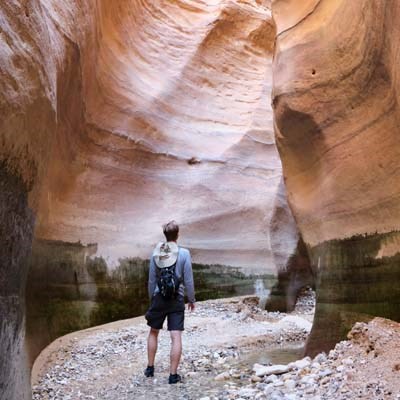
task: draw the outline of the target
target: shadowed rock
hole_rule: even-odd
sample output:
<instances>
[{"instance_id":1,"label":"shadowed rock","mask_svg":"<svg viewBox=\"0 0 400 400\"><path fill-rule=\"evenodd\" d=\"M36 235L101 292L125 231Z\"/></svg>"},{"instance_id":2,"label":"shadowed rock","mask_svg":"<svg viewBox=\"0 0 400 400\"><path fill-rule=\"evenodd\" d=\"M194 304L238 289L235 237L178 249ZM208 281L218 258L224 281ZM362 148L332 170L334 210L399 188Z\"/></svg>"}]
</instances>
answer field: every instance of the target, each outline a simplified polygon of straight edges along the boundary
<instances>
[{"instance_id":1,"label":"shadowed rock","mask_svg":"<svg viewBox=\"0 0 400 400\"><path fill-rule=\"evenodd\" d=\"M25 304L24 293L27 268L26 261L31 248L33 233L34 216L27 203L27 189L21 178L12 173L4 161L0 166L0 273L0 396L0 400L17 399L30 399L29 371L26 358L24 341L25 335Z\"/></svg>"}]
</instances>

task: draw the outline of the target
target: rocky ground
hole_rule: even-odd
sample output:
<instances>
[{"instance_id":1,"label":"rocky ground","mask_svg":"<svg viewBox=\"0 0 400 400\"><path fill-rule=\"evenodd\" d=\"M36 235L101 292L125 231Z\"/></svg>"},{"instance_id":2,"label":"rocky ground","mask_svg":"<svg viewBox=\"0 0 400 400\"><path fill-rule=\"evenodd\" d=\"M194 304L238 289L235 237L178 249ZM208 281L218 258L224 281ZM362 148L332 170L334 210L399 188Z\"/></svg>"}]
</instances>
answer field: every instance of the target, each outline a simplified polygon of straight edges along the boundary
<instances>
[{"instance_id":1,"label":"rocky ground","mask_svg":"<svg viewBox=\"0 0 400 400\"><path fill-rule=\"evenodd\" d=\"M156 375L154 379L146 379L143 375L143 370L146 365L146 338L147 328L143 318L121 321L72 334L58 340L45 350L35 365L33 378L34 400L67 399L192 399L213 400L238 399L280 400L308 399L312 400L345 399L400 399L400 324L382 319L375 319L368 324L357 323L349 335L349 340L341 342L327 355L323 353L313 358L301 358L302 346L311 326L314 308L314 294L306 290L292 314L270 313L258 309L256 297L248 297L202 302L194 313L187 313L186 328L184 335L184 356L180 370L185 379L181 385L167 385L169 341L167 331L160 334L159 351L156 362Z\"/></svg>"},{"instance_id":2,"label":"rocky ground","mask_svg":"<svg viewBox=\"0 0 400 400\"><path fill-rule=\"evenodd\" d=\"M400 324L379 317L368 323L357 323L348 336L349 340L340 342L328 355L322 353L311 359L307 357L285 365L274 365L270 366L257 364L253 366L253 375L251 379L254 383L236 390L227 390L221 398L232 399L259 399L278 400L285 399L289 400L304 399L313 400L344 399L400 399Z\"/></svg>"},{"instance_id":3,"label":"rocky ground","mask_svg":"<svg viewBox=\"0 0 400 400\"><path fill-rule=\"evenodd\" d=\"M270 362L290 361L299 357L311 326L314 308L313 292L309 292L302 300L294 313L288 314L263 312L257 305L257 297L247 297L201 302L193 313L186 312L186 328L183 338L184 352L180 372L184 377L184 384L167 385L169 356L169 336L167 331L161 332L154 379L147 379L142 375L146 364L146 337L148 328L143 317L113 323L70 334L57 340L44 351L35 364L32 379L34 400L58 399L69 400L82 399L198 399L205 396L212 398L224 398L227 389L237 389L250 382L252 365L256 362Z\"/></svg>"}]
</instances>

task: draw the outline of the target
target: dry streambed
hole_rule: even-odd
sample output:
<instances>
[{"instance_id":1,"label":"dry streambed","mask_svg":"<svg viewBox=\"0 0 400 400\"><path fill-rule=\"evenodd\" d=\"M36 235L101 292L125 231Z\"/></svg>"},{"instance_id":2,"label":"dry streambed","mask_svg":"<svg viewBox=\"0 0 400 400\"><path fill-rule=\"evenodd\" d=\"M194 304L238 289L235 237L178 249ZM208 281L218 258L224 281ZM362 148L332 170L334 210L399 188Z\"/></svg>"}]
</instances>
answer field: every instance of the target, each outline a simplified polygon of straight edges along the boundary
<instances>
[{"instance_id":1,"label":"dry streambed","mask_svg":"<svg viewBox=\"0 0 400 400\"><path fill-rule=\"evenodd\" d=\"M258 308L256 298L250 297L200 302L195 312L187 314L183 343L184 351L180 372L184 377L184 383L176 385L167 385L169 354L169 337L166 331L161 332L156 364L156 374L154 379L147 379L142 375L146 364L146 337L148 329L142 317L109 324L74 333L59 339L45 349L35 364L32 380L34 400L58 399L62 400L89 399L199 399L207 396L211 399L237 398L240 391L254 389L244 387L254 381L253 364L258 362L266 364L292 361L299 357L301 349L311 327L314 305L313 292L304 295L292 314L269 313Z\"/></svg>"},{"instance_id":2,"label":"dry streambed","mask_svg":"<svg viewBox=\"0 0 400 400\"><path fill-rule=\"evenodd\" d=\"M210 400L245 399L268 400L343 400L362 399L393 400L400 399L400 324L379 318L367 323L357 323L349 334L349 340L341 342L328 354L321 353L314 358L301 358L302 346L311 326L314 300L312 291L308 291L300 300L293 314L268 313L257 308L256 299L248 297L199 303L198 308L193 314L188 314L184 339L184 355L180 371L185 377L183 384L167 385L169 341L167 332L161 332L155 379L146 379L143 375L143 370L146 365L146 337L147 329L143 318L121 321L68 335L56 341L43 352L35 365L33 379L35 400L60 399L193 399Z\"/></svg>"}]
</instances>

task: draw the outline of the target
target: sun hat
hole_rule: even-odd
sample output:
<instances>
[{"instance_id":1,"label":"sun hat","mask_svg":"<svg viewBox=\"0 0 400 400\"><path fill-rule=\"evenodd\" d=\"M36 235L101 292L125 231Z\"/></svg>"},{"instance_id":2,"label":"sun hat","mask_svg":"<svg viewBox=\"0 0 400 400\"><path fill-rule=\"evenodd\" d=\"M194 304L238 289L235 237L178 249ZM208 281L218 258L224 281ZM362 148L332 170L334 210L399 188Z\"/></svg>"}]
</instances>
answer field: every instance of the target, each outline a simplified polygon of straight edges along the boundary
<instances>
[{"instance_id":1,"label":"sun hat","mask_svg":"<svg viewBox=\"0 0 400 400\"><path fill-rule=\"evenodd\" d=\"M172 266L176 262L178 255L179 250L178 245L174 242L159 242L153 252L154 261L159 268L166 268Z\"/></svg>"}]
</instances>

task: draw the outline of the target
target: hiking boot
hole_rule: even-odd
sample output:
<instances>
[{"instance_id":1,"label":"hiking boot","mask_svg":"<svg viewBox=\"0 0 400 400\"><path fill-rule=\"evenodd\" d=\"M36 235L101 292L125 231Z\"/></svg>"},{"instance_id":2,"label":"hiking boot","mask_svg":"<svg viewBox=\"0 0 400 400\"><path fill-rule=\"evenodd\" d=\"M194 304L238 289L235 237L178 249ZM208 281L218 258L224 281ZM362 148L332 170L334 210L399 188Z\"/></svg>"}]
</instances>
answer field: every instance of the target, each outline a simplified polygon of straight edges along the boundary
<instances>
[{"instance_id":1,"label":"hiking boot","mask_svg":"<svg viewBox=\"0 0 400 400\"><path fill-rule=\"evenodd\" d=\"M144 375L147 377L154 377L154 366L147 366L146 370L144 371Z\"/></svg>"},{"instance_id":2,"label":"hiking boot","mask_svg":"<svg viewBox=\"0 0 400 400\"><path fill-rule=\"evenodd\" d=\"M169 378L169 382L168 383L170 384L174 384L178 383L182 381L182 377L180 375L176 374L170 374Z\"/></svg>"}]
</instances>

